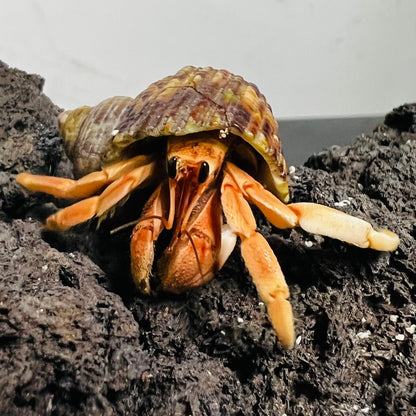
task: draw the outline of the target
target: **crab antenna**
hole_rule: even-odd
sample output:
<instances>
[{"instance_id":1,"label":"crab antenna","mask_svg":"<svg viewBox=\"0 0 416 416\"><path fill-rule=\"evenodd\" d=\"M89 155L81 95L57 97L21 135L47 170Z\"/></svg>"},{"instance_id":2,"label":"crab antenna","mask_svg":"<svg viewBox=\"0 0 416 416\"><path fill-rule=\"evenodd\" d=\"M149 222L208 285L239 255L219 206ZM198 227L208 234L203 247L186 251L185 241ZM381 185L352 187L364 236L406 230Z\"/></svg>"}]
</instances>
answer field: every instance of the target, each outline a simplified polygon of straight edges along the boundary
<instances>
[{"instance_id":1,"label":"crab antenna","mask_svg":"<svg viewBox=\"0 0 416 416\"><path fill-rule=\"evenodd\" d=\"M169 198L170 202L168 218L165 224L166 229L171 229L174 221L175 213L175 199L176 183L173 179L169 179Z\"/></svg>"},{"instance_id":2,"label":"crab antenna","mask_svg":"<svg viewBox=\"0 0 416 416\"><path fill-rule=\"evenodd\" d=\"M160 216L155 215L151 215L149 216L142 217L138 219L127 223L113 229L110 232L111 235L130 227L135 225L145 220L150 219L157 219L161 220L165 227L167 222L166 219Z\"/></svg>"}]
</instances>

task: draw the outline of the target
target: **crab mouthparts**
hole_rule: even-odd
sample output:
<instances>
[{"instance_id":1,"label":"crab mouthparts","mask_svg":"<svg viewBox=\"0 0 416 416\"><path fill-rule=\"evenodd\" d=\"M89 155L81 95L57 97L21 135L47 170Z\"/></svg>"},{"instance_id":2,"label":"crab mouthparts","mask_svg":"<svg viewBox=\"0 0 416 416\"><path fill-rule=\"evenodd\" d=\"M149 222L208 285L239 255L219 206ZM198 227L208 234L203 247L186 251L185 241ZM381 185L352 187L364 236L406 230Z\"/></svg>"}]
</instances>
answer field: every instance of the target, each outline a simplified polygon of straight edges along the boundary
<instances>
[{"instance_id":1,"label":"crab mouthparts","mask_svg":"<svg viewBox=\"0 0 416 416\"><path fill-rule=\"evenodd\" d=\"M169 179L170 205L167 228L173 228L172 246L176 238L177 238L189 229L192 213L198 205L198 201L206 188L205 184L200 184L197 179L197 170L193 168L187 168L187 169L178 180L174 179Z\"/></svg>"}]
</instances>

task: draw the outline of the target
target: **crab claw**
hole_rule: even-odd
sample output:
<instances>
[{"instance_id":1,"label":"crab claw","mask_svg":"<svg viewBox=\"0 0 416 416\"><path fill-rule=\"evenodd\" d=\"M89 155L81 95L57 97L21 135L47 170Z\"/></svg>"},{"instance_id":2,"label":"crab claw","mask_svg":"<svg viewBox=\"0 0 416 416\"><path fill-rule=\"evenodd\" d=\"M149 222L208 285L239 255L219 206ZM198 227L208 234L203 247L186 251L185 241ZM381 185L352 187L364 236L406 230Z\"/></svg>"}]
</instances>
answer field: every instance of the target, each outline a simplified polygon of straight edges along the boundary
<instances>
[{"instance_id":1,"label":"crab claw","mask_svg":"<svg viewBox=\"0 0 416 416\"><path fill-rule=\"evenodd\" d=\"M131 261L131 270L133 279L137 287L143 294L151 294L150 279L149 280L154 259L154 243L158 238L164 227L164 223L163 219L166 200L163 196L163 183L154 192L145 206L143 210L142 216L134 228L132 233L130 245Z\"/></svg>"},{"instance_id":2,"label":"crab claw","mask_svg":"<svg viewBox=\"0 0 416 416\"><path fill-rule=\"evenodd\" d=\"M161 277L162 290L175 293L180 293L201 285L211 280L215 273L222 265L227 254L221 251L222 233L220 220L221 216L220 203L217 192L210 192L205 204L198 206L192 215L186 229L173 235L171 243L158 263L158 270ZM230 252L229 243L224 250Z\"/></svg>"},{"instance_id":3,"label":"crab claw","mask_svg":"<svg viewBox=\"0 0 416 416\"><path fill-rule=\"evenodd\" d=\"M173 246L167 249L164 255L158 262L158 268L161 279L162 290L175 293L181 293L202 285L212 279L214 273L217 269L215 252L211 239L201 233L192 231L182 235L174 242Z\"/></svg>"}]
</instances>

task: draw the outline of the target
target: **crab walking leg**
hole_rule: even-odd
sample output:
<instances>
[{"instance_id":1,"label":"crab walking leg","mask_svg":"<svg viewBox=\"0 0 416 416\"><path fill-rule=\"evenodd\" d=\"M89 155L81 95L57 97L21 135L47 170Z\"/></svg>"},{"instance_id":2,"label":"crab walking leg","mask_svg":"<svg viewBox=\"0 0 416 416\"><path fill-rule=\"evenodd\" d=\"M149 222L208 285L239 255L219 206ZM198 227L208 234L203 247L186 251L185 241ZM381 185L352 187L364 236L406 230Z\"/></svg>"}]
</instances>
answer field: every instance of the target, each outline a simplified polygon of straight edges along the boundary
<instances>
[{"instance_id":1,"label":"crab walking leg","mask_svg":"<svg viewBox=\"0 0 416 416\"><path fill-rule=\"evenodd\" d=\"M278 228L290 228L299 226L306 231L331 237L364 248L370 248L381 251L392 251L396 249L399 243L398 235L387 230L374 230L370 223L332 208L313 203L296 203L285 205L259 183L239 168L228 162L225 169L231 176L245 197L257 206L271 223Z\"/></svg>"},{"instance_id":2,"label":"crab walking leg","mask_svg":"<svg viewBox=\"0 0 416 416\"><path fill-rule=\"evenodd\" d=\"M42 175L35 175L27 173L21 173L17 175L16 179L19 184L32 191L37 192L42 192L50 194L58 198L85 198L93 195L105 186L125 175L138 167L147 165L152 163L152 157L140 155L133 158L122 161L109 166L100 171L93 172L77 180L65 178Z\"/></svg>"},{"instance_id":3,"label":"crab walking leg","mask_svg":"<svg viewBox=\"0 0 416 416\"><path fill-rule=\"evenodd\" d=\"M163 201L161 197L163 183L154 192L144 208L141 219L138 222L132 232L130 247L131 259L131 270L134 282L139 290L146 295L151 293L149 277L154 259L154 243L158 238L164 227L163 217L164 211Z\"/></svg>"},{"instance_id":4,"label":"crab walking leg","mask_svg":"<svg viewBox=\"0 0 416 416\"><path fill-rule=\"evenodd\" d=\"M270 192L265 189L262 185L245 172L230 162L227 162L225 169L229 174L246 199L255 204L262 212L265 216L275 227L283 229L288 228L292 228L298 225L298 218L296 214Z\"/></svg>"},{"instance_id":5,"label":"crab walking leg","mask_svg":"<svg viewBox=\"0 0 416 416\"><path fill-rule=\"evenodd\" d=\"M370 223L332 208L313 203L294 203L287 206L298 216L299 226L310 233L319 234L340 240L362 248L370 248L381 251L393 251L399 246L399 237L394 233L387 230L374 230Z\"/></svg>"},{"instance_id":6,"label":"crab walking leg","mask_svg":"<svg viewBox=\"0 0 416 416\"><path fill-rule=\"evenodd\" d=\"M273 252L264 237L256 231L256 223L251 208L231 176L225 171L222 187L222 204L224 213L228 223L232 229L241 238L241 253L261 299L265 302L272 325L281 343L288 349L294 345L295 335L292 308L289 301L289 290L279 264Z\"/></svg>"},{"instance_id":7,"label":"crab walking leg","mask_svg":"<svg viewBox=\"0 0 416 416\"><path fill-rule=\"evenodd\" d=\"M109 185L101 195L92 197L85 199L56 212L56 213L47 218L46 225L48 229L59 231L64 231L73 226L89 220L95 216L100 216L109 209L114 206L134 189L142 185L144 181L152 178L155 167L155 161L146 165L134 169Z\"/></svg>"},{"instance_id":8,"label":"crab walking leg","mask_svg":"<svg viewBox=\"0 0 416 416\"><path fill-rule=\"evenodd\" d=\"M46 228L50 230L59 231L64 231L74 226L90 219L95 215L99 200L99 196L95 196L80 201L66 208L60 210L48 217L46 221Z\"/></svg>"}]
</instances>

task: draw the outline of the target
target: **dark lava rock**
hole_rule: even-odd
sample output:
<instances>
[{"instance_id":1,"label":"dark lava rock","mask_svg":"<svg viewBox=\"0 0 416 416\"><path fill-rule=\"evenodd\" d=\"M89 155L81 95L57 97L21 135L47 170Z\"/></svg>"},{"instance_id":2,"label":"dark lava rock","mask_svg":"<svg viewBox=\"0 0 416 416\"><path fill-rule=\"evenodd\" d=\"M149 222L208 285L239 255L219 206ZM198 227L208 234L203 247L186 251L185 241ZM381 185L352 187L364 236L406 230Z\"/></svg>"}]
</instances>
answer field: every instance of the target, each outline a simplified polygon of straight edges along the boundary
<instances>
[{"instance_id":1,"label":"dark lava rock","mask_svg":"<svg viewBox=\"0 0 416 416\"><path fill-rule=\"evenodd\" d=\"M291 175L293 200L313 201L333 206L399 233L401 245L393 254L360 249L329 239L307 234L299 230L277 231L259 216L259 226L276 252L291 289L298 342L293 350L285 351L279 345L237 250L212 282L183 296L163 295L157 298L146 298L135 291L129 277L128 231L110 236L105 225L99 231L83 226L62 234L43 231L42 220L64 202L42 194L30 194L16 184L15 175L21 171L70 176L70 164L63 153L55 122L59 110L42 92L43 79L0 64L0 415L382 415L416 415L416 305L415 215L416 187L416 105L406 105L394 110L371 135L359 137L349 146L332 148L311 158Z\"/></svg>"}]
</instances>

